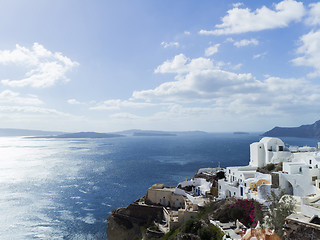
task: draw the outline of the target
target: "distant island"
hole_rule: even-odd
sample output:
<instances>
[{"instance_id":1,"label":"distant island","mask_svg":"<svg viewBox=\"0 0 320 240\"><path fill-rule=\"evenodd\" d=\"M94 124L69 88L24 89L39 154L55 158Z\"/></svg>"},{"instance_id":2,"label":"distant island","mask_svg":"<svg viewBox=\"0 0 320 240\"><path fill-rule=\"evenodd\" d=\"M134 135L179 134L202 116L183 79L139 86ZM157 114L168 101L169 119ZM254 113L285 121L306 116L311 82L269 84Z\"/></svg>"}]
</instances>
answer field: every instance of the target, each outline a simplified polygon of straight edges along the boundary
<instances>
[{"instance_id":1,"label":"distant island","mask_svg":"<svg viewBox=\"0 0 320 240\"><path fill-rule=\"evenodd\" d=\"M173 132L167 131L145 130L135 129L122 131L118 132L105 133L91 132L77 132L73 133L54 131L31 130L23 129L0 128L0 137L7 137L20 136L30 138L104 138L127 137L163 137L165 136L172 137L180 135L202 135L207 134L207 132L199 131L189 131Z\"/></svg>"},{"instance_id":2,"label":"distant island","mask_svg":"<svg viewBox=\"0 0 320 240\"><path fill-rule=\"evenodd\" d=\"M133 133L133 136L177 136L176 134L168 133L160 133L144 132L137 132Z\"/></svg>"},{"instance_id":3,"label":"distant island","mask_svg":"<svg viewBox=\"0 0 320 240\"><path fill-rule=\"evenodd\" d=\"M43 138L111 138L120 137L124 137L124 135L116 134L106 133L88 132L79 132L77 133L71 133L59 135L53 136L46 136Z\"/></svg>"},{"instance_id":4,"label":"distant island","mask_svg":"<svg viewBox=\"0 0 320 240\"><path fill-rule=\"evenodd\" d=\"M244 134L250 134L247 132L235 131L237 132L233 132L233 134L241 134L239 135Z\"/></svg>"},{"instance_id":5,"label":"distant island","mask_svg":"<svg viewBox=\"0 0 320 240\"><path fill-rule=\"evenodd\" d=\"M20 136L40 136L53 135L57 135L64 134L67 132L51 131L34 130L22 129L4 128L0 128L0 137Z\"/></svg>"},{"instance_id":6,"label":"distant island","mask_svg":"<svg viewBox=\"0 0 320 240\"><path fill-rule=\"evenodd\" d=\"M207 134L207 132L199 131L183 131L179 132L175 131L163 131L149 130L131 129L133 130L129 130L118 132L116 133L119 134L130 136L170 136L187 135L192 135Z\"/></svg>"},{"instance_id":7,"label":"distant island","mask_svg":"<svg viewBox=\"0 0 320 240\"><path fill-rule=\"evenodd\" d=\"M298 127L275 127L272 129L262 134L262 136L275 137L294 137L313 138L319 138L320 136L320 120L319 120L314 123L309 125L302 125Z\"/></svg>"}]
</instances>

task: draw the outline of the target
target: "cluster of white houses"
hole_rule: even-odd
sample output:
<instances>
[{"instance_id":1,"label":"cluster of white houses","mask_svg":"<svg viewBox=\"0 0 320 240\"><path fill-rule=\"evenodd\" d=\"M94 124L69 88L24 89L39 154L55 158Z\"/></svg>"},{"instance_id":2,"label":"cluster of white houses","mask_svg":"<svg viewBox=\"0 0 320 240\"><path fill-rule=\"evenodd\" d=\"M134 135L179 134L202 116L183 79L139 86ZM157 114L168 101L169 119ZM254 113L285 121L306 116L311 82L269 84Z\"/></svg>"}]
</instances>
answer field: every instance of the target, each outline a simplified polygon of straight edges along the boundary
<instances>
[{"instance_id":1,"label":"cluster of white houses","mask_svg":"<svg viewBox=\"0 0 320 240\"><path fill-rule=\"evenodd\" d=\"M289 149L285 148L283 141L278 138L263 137L259 142L252 143L250 146L250 162L248 166L234 167L227 167L225 172L226 178L219 181L219 197L221 198L233 196L243 198L253 198L263 203L272 190L284 189L287 194L302 197L313 194L320 193L319 183L320 175L320 154L318 148L306 147ZM264 174L257 171L258 168L263 168L269 164L282 164L282 170L268 174Z\"/></svg>"},{"instance_id":2,"label":"cluster of white houses","mask_svg":"<svg viewBox=\"0 0 320 240\"><path fill-rule=\"evenodd\" d=\"M250 144L250 161L248 166L228 167L225 170L225 178L218 181L218 187L217 198L237 197L247 199L254 199L264 204L272 191L278 191L283 188L287 194L294 195L297 201L297 211L301 214L311 218L315 215L320 216L320 149L311 147L300 147L287 148L282 140L278 138L264 137L258 142ZM195 178L181 183L175 188L170 188L157 184L148 189L145 202L164 206L164 214L166 222L165 227L170 230L179 226L196 214L199 206L203 205L210 200L208 196L212 187L212 183L202 178ZM281 165L282 167L273 172L263 173L257 169L259 169L270 166L270 164ZM202 174L213 175L221 168L201 169Z\"/></svg>"}]
</instances>

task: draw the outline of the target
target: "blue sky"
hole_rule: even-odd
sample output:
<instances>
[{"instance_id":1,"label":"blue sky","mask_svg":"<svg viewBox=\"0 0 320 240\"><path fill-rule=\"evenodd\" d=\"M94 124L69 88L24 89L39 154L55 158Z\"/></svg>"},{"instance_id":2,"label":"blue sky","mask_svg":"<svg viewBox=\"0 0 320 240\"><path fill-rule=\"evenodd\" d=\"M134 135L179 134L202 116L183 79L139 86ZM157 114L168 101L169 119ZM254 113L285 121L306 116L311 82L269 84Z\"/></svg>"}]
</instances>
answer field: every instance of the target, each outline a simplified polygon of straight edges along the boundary
<instances>
[{"instance_id":1,"label":"blue sky","mask_svg":"<svg viewBox=\"0 0 320 240\"><path fill-rule=\"evenodd\" d=\"M13 0L0 2L0 127L71 131L89 131L108 132L135 128L162 130L200 130L212 132L235 131L264 131L276 126L295 126L312 123L320 118L320 1L254 1L182 0L146 0L88 1L69 0L43 1L38 0L22 1Z\"/></svg>"}]
</instances>

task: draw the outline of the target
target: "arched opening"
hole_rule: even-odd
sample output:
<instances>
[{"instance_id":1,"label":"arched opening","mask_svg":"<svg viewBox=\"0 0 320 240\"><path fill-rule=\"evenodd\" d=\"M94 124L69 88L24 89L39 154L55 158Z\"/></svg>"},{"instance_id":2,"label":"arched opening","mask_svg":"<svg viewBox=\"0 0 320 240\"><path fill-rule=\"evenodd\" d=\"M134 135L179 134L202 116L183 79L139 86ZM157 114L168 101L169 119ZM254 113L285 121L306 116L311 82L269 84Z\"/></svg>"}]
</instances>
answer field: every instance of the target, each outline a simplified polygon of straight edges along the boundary
<instances>
[{"instance_id":1,"label":"arched opening","mask_svg":"<svg viewBox=\"0 0 320 240\"><path fill-rule=\"evenodd\" d=\"M292 184L288 181L286 183L286 193L290 195L293 195L293 188Z\"/></svg>"}]
</instances>

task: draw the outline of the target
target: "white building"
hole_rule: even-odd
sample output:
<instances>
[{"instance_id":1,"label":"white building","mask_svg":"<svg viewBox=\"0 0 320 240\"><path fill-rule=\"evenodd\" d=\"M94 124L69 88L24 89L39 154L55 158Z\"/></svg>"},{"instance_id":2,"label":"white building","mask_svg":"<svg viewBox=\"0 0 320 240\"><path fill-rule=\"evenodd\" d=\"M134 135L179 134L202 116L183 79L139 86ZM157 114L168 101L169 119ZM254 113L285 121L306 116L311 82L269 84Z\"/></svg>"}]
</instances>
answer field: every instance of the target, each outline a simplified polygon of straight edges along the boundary
<instances>
[{"instance_id":1,"label":"white building","mask_svg":"<svg viewBox=\"0 0 320 240\"><path fill-rule=\"evenodd\" d=\"M290 151L286 150L283 141L278 138L264 137L258 142L257 142L250 144L250 161L249 165L255 167L261 167L265 166L270 163L274 163L275 164L288 161L292 156L292 154Z\"/></svg>"},{"instance_id":2,"label":"white building","mask_svg":"<svg viewBox=\"0 0 320 240\"><path fill-rule=\"evenodd\" d=\"M283 162L283 171L279 173L279 184L281 188L285 189L287 193L292 195L299 196L304 196L317 193L317 188L320 186L316 186L316 180L320 179L320 164L319 151L313 151L306 152L296 152L292 153L293 157L290 162Z\"/></svg>"},{"instance_id":3,"label":"white building","mask_svg":"<svg viewBox=\"0 0 320 240\"><path fill-rule=\"evenodd\" d=\"M250 161L248 166L236 167L227 167L225 174L226 178L219 180L219 198L231 197L233 196L243 198L253 198L261 202L265 201L270 193L272 187L276 189L284 189L289 194L297 196L304 196L317 193L320 186L320 154L319 149L311 147L296 147L289 149L286 148L284 142L278 138L263 137L259 142L252 143L250 146ZM271 163L276 164L283 162L283 170L272 174L264 174L257 172L257 168L261 168Z\"/></svg>"}]
</instances>

